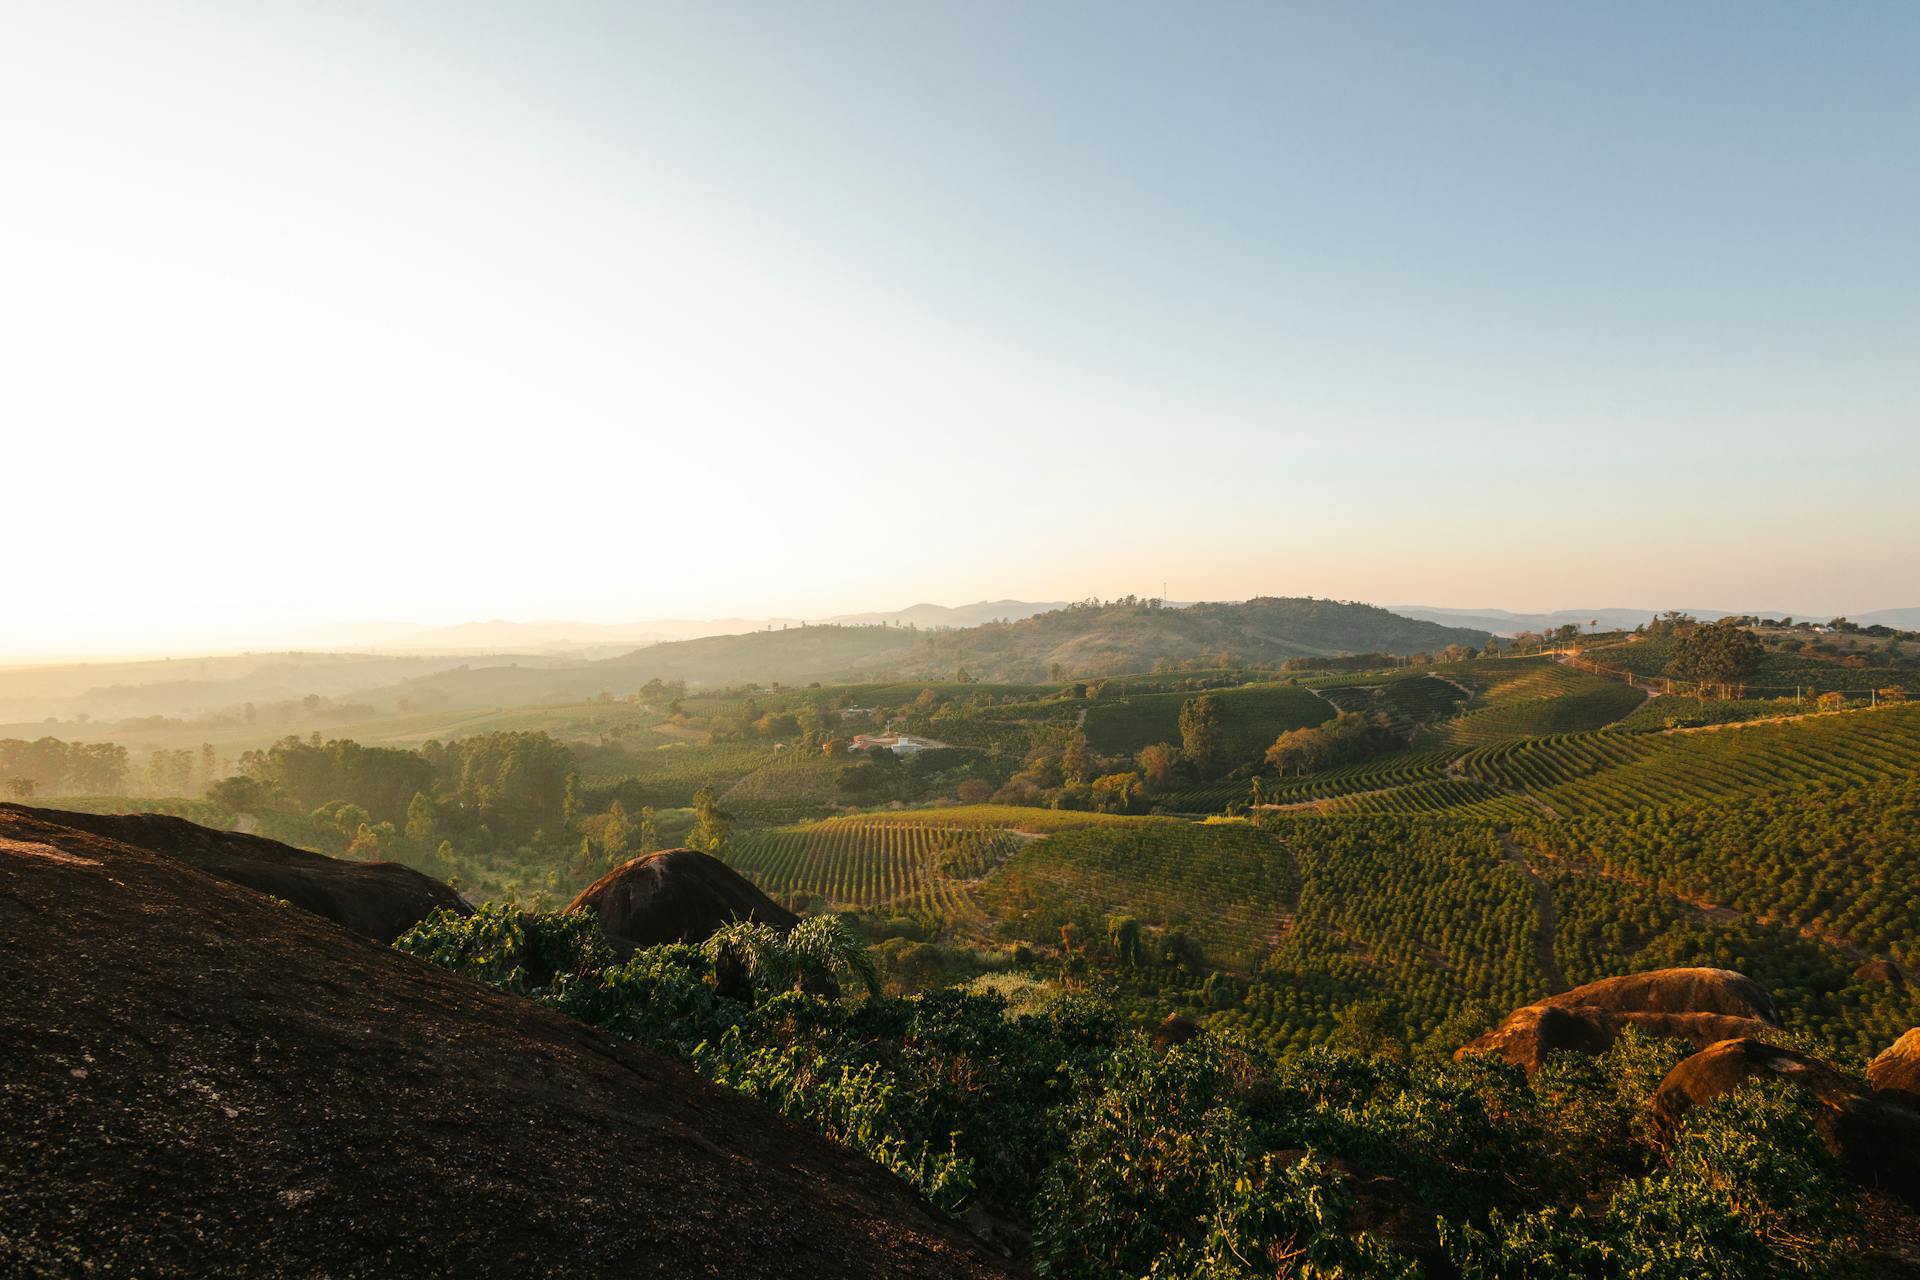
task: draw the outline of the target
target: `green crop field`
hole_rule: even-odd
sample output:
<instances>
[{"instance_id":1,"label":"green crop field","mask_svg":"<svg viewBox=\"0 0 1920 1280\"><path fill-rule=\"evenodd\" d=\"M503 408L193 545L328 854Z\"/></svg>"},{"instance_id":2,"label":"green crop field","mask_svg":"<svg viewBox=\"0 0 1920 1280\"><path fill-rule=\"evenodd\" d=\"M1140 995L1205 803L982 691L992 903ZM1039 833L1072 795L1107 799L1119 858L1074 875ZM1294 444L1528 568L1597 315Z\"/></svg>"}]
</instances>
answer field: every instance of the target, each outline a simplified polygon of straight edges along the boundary
<instances>
[{"instance_id":1,"label":"green crop field","mask_svg":"<svg viewBox=\"0 0 1920 1280\"><path fill-rule=\"evenodd\" d=\"M1850 666L1837 657L1769 651L1740 682L1756 696L1770 699L1794 697L1797 692L1809 698L1828 691L1852 691L1863 694L1870 690L1916 682L1915 671L1893 664L1882 652L1868 649L1847 655L1858 665ZM1624 670L1646 679L1661 680L1675 654L1677 642L1670 638L1644 637L1633 641L1595 647L1582 653L1592 663Z\"/></svg>"},{"instance_id":2,"label":"green crop field","mask_svg":"<svg viewBox=\"0 0 1920 1280\"><path fill-rule=\"evenodd\" d=\"M1211 963L1247 967L1258 963L1287 927L1296 882L1282 844L1247 824L1202 824L1138 818L1127 824L1065 831L1028 844L989 876L981 889L981 901L1003 933L1042 942L1057 942L1061 926L1071 924L1082 938L1100 939L1109 918L1129 914L1148 927L1182 931L1197 941Z\"/></svg>"},{"instance_id":3,"label":"green crop field","mask_svg":"<svg viewBox=\"0 0 1920 1280\"><path fill-rule=\"evenodd\" d=\"M626 752L618 756L595 755L596 770L593 778L595 782L631 778L638 784L639 802L658 808L685 807L696 790L709 783L722 790L750 774L775 762L782 754L765 742L666 745Z\"/></svg>"},{"instance_id":4,"label":"green crop field","mask_svg":"<svg viewBox=\"0 0 1920 1280\"><path fill-rule=\"evenodd\" d=\"M1643 693L1620 682L1578 672L1547 659L1486 660L1473 664L1469 679L1478 692L1466 711L1436 728L1434 737L1453 746L1472 747L1517 737L1533 737L1599 728L1628 715L1646 699Z\"/></svg>"},{"instance_id":5,"label":"green crop field","mask_svg":"<svg viewBox=\"0 0 1920 1280\"><path fill-rule=\"evenodd\" d=\"M977 921L980 913L972 901L972 884L1028 839L1004 827L848 818L753 831L738 837L724 855L727 862L782 902L808 900L817 907L876 909L949 921Z\"/></svg>"},{"instance_id":6,"label":"green crop field","mask_svg":"<svg viewBox=\"0 0 1920 1280\"><path fill-rule=\"evenodd\" d=\"M1549 857L1586 864L1637 883L1662 886L1684 898L1711 901L1753 917L1776 920L1875 955L1890 956L1909 968L1920 964L1920 923L1912 908L1920 899L1920 774L1864 784L1829 781L1772 790L1737 803L1686 801L1670 806L1554 823L1525 823L1523 836Z\"/></svg>"},{"instance_id":7,"label":"green crop field","mask_svg":"<svg viewBox=\"0 0 1920 1280\"><path fill-rule=\"evenodd\" d=\"M1257 760L1283 731L1322 724L1336 713L1329 703L1300 687L1281 683L1204 691L1218 702L1222 734L1221 758L1234 761ZM1084 725L1090 747L1101 754L1132 754L1153 743L1180 743L1179 713L1183 703L1200 694L1189 692L1134 695L1119 701L1102 700L1088 705Z\"/></svg>"},{"instance_id":8,"label":"green crop field","mask_svg":"<svg viewBox=\"0 0 1920 1280\"><path fill-rule=\"evenodd\" d=\"M1383 714L1398 733L1409 735L1418 726L1454 715L1468 699L1468 693L1451 681L1424 674L1411 674L1376 684L1346 684L1316 688L1318 695L1342 711Z\"/></svg>"},{"instance_id":9,"label":"green crop field","mask_svg":"<svg viewBox=\"0 0 1920 1280\"><path fill-rule=\"evenodd\" d=\"M1809 713L1815 709L1811 703L1798 702L1792 698L1726 700L1676 695L1652 697L1610 727L1626 732L1652 732L1670 728L1739 722Z\"/></svg>"},{"instance_id":10,"label":"green crop field","mask_svg":"<svg viewBox=\"0 0 1920 1280\"><path fill-rule=\"evenodd\" d=\"M861 815L859 821L871 824L908 824L933 823L944 827L997 828L1018 832L1038 834L1089 827L1122 828L1150 820L1131 816L1025 806L982 804L900 809Z\"/></svg>"},{"instance_id":11,"label":"green crop field","mask_svg":"<svg viewBox=\"0 0 1920 1280\"><path fill-rule=\"evenodd\" d=\"M1476 817L1496 821L1537 812L1527 801L1483 782L1468 778L1440 778L1414 781L1383 790L1362 792L1326 800L1316 805L1314 812L1330 814L1368 814L1395 815L1446 812L1457 816Z\"/></svg>"},{"instance_id":12,"label":"green crop field","mask_svg":"<svg viewBox=\"0 0 1920 1280\"><path fill-rule=\"evenodd\" d=\"M1506 744L1465 756L1461 771L1499 785L1524 788L1568 816L1656 806L1683 800L1708 800L1820 781L1863 783L1911 775L1920 769L1920 704L1806 716L1789 721L1659 734L1593 733Z\"/></svg>"},{"instance_id":13,"label":"green crop field","mask_svg":"<svg viewBox=\"0 0 1920 1280\"><path fill-rule=\"evenodd\" d=\"M1262 801L1272 804L1299 804L1444 778L1447 765L1461 754L1452 748L1398 751L1355 764L1294 777L1261 779ZM1246 780L1236 780L1170 792L1158 802L1169 811L1191 813L1220 813L1230 805L1246 805L1251 797L1251 783Z\"/></svg>"}]
</instances>

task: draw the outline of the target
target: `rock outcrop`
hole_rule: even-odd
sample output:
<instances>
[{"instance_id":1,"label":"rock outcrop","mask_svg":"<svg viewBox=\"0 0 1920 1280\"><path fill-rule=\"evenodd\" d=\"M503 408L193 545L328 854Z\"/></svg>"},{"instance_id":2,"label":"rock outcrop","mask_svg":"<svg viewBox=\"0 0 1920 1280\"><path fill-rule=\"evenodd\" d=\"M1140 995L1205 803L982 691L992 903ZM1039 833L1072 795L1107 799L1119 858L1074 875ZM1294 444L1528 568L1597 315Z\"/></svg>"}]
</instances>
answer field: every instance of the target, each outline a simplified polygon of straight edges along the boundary
<instances>
[{"instance_id":1,"label":"rock outcrop","mask_svg":"<svg viewBox=\"0 0 1920 1280\"><path fill-rule=\"evenodd\" d=\"M1188 1042L1201 1034L1202 1028L1198 1022L1184 1014L1170 1013L1150 1031L1150 1040L1155 1048L1163 1051L1174 1046Z\"/></svg>"},{"instance_id":2,"label":"rock outcrop","mask_svg":"<svg viewBox=\"0 0 1920 1280\"><path fill-rule=\"evenodd\" d=\"M753 920L784 930L798 923L798 917L775 903L751 883L716 858L698 851L684 848L647 854L627 861L596 880L569 904L568 910L590 908L597 913L603 930L613 942L643 947L673 942L701 943L720 927L737 920Z\"/></svg>"},{"instance_id":3,"label":"rock outcrop","mask_svg":"<svg viewBox=\"0 0 1920 1280\"><path fill-rule=\"evenodd\" d=\"M1734 971L1710 968L1674 968L1600 980L1516 1009L1496 1028L1464 1046L1459 1053L1492 1051L1533 1073L1556 1051L1604 1052L1629 1025L1653 1036L1680 1039L1700 1048L1721 1040L1759 1034L1778 1027L1774 1000L1756 982Z\"/></svg>"},{"instance_id":4,"label":"rock outcrop","mask_svg":"<svg viewBox=\"0 0 1920 1280\"><path fill-rule=\"evenodd\" d=\"M1920 1106L1920 1027L1907 1031L1891 1046L1875 1057L1869 1064L1866 1072L1869 1083L1876 1091L1896 1096L1897 1100Z\"/></svg>"},{"instance_id":5,"label":"rock outcrop","mask_svg":"<svg viewBox=\"0 0 1920 1280\"><path fill-rule=\"evenodd\" d=\"M0 835L0 1199L0 1275L286 1276L989 1277L1007 1269L917 1206L903 1184L872 1162L666 1060L525 1001L415 960L165 855L71 828L38 840L17 812Z\"/></svg>"},{"instance_id":6,"label":"rock outcrop","mask_svg":"<svg viewBox=\"0 0 1920 1280\"><path fill-rule=\"evenodd\" d=\"M1890 986L1900 986L1905 984L1905 975L1901 968L1890 960L1880 959L1864 962L1853 971L1852 975L1856 980Z\"/></svg>"},{"instance_id":7,"label":"rock outcrop","mask_svg":"<svg viewBox=\"0 0 1920 1280\"><path fill-rule=\"evenodd\" d=\"M1691 1108L1731 1092L1751 1080L1770 1077L1787 1080L1807 1090L1815 1101L1815 1122L1824 1140L1852 1176L1866 1185L1886 1190L1920 1209L1920 1110L1875 1095L1854 1078L1807 1054L1746 1037L1716 1043L1680 1062L1667 1074L1653 1097L1657 1125L1672 1133Z\"/></svg>"},{"instance_id":8,"label":"rock outcrop","mask_svg":"<svg viewBox=\"0 0 1920 1280\"><path fill-rule=\"evenodd\" d=\"M356 934L386 945L438 908L469 914L471 907L448 885L400 864L355 862L297 849L263 837L205 827L179 818L156 814L109 815L34 808L0 804L0 836L46 844L56 848L81 847L100 837L165 855L218 878L282 900L330 920Z\"/></svg>"}]
</instances>

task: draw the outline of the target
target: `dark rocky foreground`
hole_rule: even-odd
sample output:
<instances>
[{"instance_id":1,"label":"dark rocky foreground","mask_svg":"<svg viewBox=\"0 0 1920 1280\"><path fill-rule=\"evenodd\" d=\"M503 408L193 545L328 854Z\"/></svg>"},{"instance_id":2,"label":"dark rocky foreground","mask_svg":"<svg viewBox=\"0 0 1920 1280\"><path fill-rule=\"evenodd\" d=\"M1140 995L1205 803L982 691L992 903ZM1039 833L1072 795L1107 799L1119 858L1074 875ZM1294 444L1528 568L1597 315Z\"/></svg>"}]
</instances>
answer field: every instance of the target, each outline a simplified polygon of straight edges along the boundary
<instances>
[{"instance_id":1,"label":"dark rocky foreground","mask_svg":"<svg viewBox=\"0 0 1920 1280\"><path fill-rule=\"evenodd\" d=\"M467 914L471 908L450 886L396 862L350 862L295 848L263 837L209 828L175 817L157 814L96 814L0 805L0 831L64 848L73 843L84 851L91 837L102 837L164 854L215 877L259 891L326 918L359 935L388 944L439 907Z\"/></svg>"},{"instance_id":2,"label":"dark rocky foreground","mask_svg":"<svg viewBox=\"0 0 1920 1280\"><path fill-rule=\"evenodd\" d=\"M1007 1269L930 1216L880 1168L660 1059L539 1008L402 956L321 917L127 841L9 808L0 814L0 1275L990 1276Z\"/></svg>"}]
</instances>

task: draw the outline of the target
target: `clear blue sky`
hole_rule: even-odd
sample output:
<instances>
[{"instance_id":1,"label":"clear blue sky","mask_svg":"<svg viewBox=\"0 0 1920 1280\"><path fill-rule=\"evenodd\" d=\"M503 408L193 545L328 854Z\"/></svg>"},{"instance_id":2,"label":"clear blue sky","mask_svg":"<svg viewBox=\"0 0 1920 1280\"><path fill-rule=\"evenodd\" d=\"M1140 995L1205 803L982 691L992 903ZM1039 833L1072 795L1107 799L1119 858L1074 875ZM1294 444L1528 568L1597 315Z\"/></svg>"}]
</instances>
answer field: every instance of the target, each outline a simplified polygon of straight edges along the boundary
<instances>
[{"instance_id":1,"label":"clear blue sky","mask_svg":"<svg viewBox=\"0 0 1920 1280\"><path fill-rule=\"evenodd\" d=\"M1199 599L1271 593L1518 608L1672 604L1856 611L1920 601L1920 5L1690 5L470 4L54 6L15 16L0 56L0 160L32 187L0 205L0 269L13 279L0 327L25 372L0 389L0 412L38 476L25 516L71 530L71 545L22 569L42 650L141 610L160 640L337 619L825 613L913 601L1158 592ZM103 574L129 597L98 601Z\"/></svg>"}]
</instances>

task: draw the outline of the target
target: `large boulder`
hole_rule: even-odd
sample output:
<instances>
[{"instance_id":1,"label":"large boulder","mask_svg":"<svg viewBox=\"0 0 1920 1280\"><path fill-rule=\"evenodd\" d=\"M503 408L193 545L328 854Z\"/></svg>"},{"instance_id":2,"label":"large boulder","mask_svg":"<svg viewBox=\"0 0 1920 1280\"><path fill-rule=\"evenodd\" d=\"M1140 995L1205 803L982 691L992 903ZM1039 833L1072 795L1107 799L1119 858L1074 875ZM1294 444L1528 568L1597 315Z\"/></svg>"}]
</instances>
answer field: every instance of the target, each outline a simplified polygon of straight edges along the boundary
<instances>
[{"instance_id":1,"label":"large boulder","mask_svg":"<svg viewBox=\"0 0 1920 1280\"><path fill-rule=\"evenodd\" d=\"M43 809L0 804L0 835L66 849L83 850L102 838L165 855L223 880L263 893L324 917L361 936L387 945L439 907L469 915L471 907L448 885L396 862L354 862L294 848L263 837L205 827L176 817L156 814L99 814Z\"/></svg>"},{"instance_id":2,"label":"large boulder","mask_svg":"<svg viewBox=\"0 0 1920 1280\"><path fill-rule=\"evenodd\" d=\"M1890 986L1902 986L1905 982L1905 975L1899 966L1890 960L1878 959L1864 962L1853 971L1852 976L1858 981Z\"/></svg>"},{"instance_id":3,"label":"large boulder","mask_svg":"<svg viewBox=\"0 0 1920 1280\"><path fill-rule=\"evenodd\" d=\"M1747 1037L1716 1043L1678 1063L1666 1076L1653 1097L1656 1126L1673 1133L1691 1108L1720 1097L1755 1079L1778 1078L1797 1084L1813 1095L1815 1123L1825 1141L1851 1175L1864 1184L1888 1191L1920 1208L1920 1110L1872 1093L1856 1079L1809 1055Z\"/></svg>"},{"instance_id":4,"label":"large boulder","mask_svg":"<svg viewBox=\"0 0 1920 1280\"><path fill-rule=\"evenodd\" d=\"M1709 968L1675 968L1610 978L1585 985L1517 1009L1492 1030L1464 1046L1458 1053L1487 1052L1499 1054L1533 1074L1553 1053L1567 1051L1597 1053L1605 1051L1630 1025L1652 1036L1682 1040L1698 1048L1726 1039L1763 1034L1778 1027L1775 1003L1760 985L1735 971Z\"/></svg>"},{"instance_id":5,"label":"large boulder","mask_svg":"<svg viewBox=\"0 0 1920 1280\"><path fill-rule=\"evenodd\" d=\"M1621 1012L1687 1014L1714 1014L1752 1018L1778 1026L1778 1012L1773 998L1760 985L1736 971L1709 967L1677 967L1598 980L1545 999L1539 1003L1562 1008L1590 1008Z\"/></svg>"},{"instance_id":6,"label":"large boulder","mask_svg":"<svg viewBox=\"0 0 1920 1280\"><path fill-rule=\"evenodd\" d=\"M1920 1105L1920 1027L1907 1031L1891 1046L1873 1059L1867 1067L1867 1080L1876 1091L1895 1096L1894 1100Z\"/></svg>"},{"instance_id":7,"label":"large boulder","mask_svg":"<svg viewBox=\"0 0 1920 1280\"><path fill-rule=\"evenodd\" d=\"M0 832L0 1265L0 1276L291 1277L680 1277L982 1280L1016 1271L926 1212L906 1185L873 1161L675 1063L535 1004L358 938L331 923L142 848L71 830L58 845Z\"/></svg>"},{"instance_id":8,"label":"large boulder","mask_svg":"<svg viewBox=\"0 0 1920 1280\"><path fill-rule=\"evenodd\" d=\"M1202 1031L1200 1024L1190 1017L1177 1013L1170 1013L1150 1031L1150 1039L1155 1049L1163 1051L1187 1042L1199 1036Z\"/></svg>"},{"instance_id":9,"label":"large boulder","mask_svg":"<svg viewBox=\"0 0 1920 1280\"><path fill-rule=\"evenodd\" d=\"M785 931L798 923L798 917L776 903L721 861L703 852L684 848L651 853L629 860L605 874L577 896L567 909L591 908L598 914L603 931L615 942L643 947L675 942L699 943L730 922L753 920Z\"/></svg>"}]
</instances>

